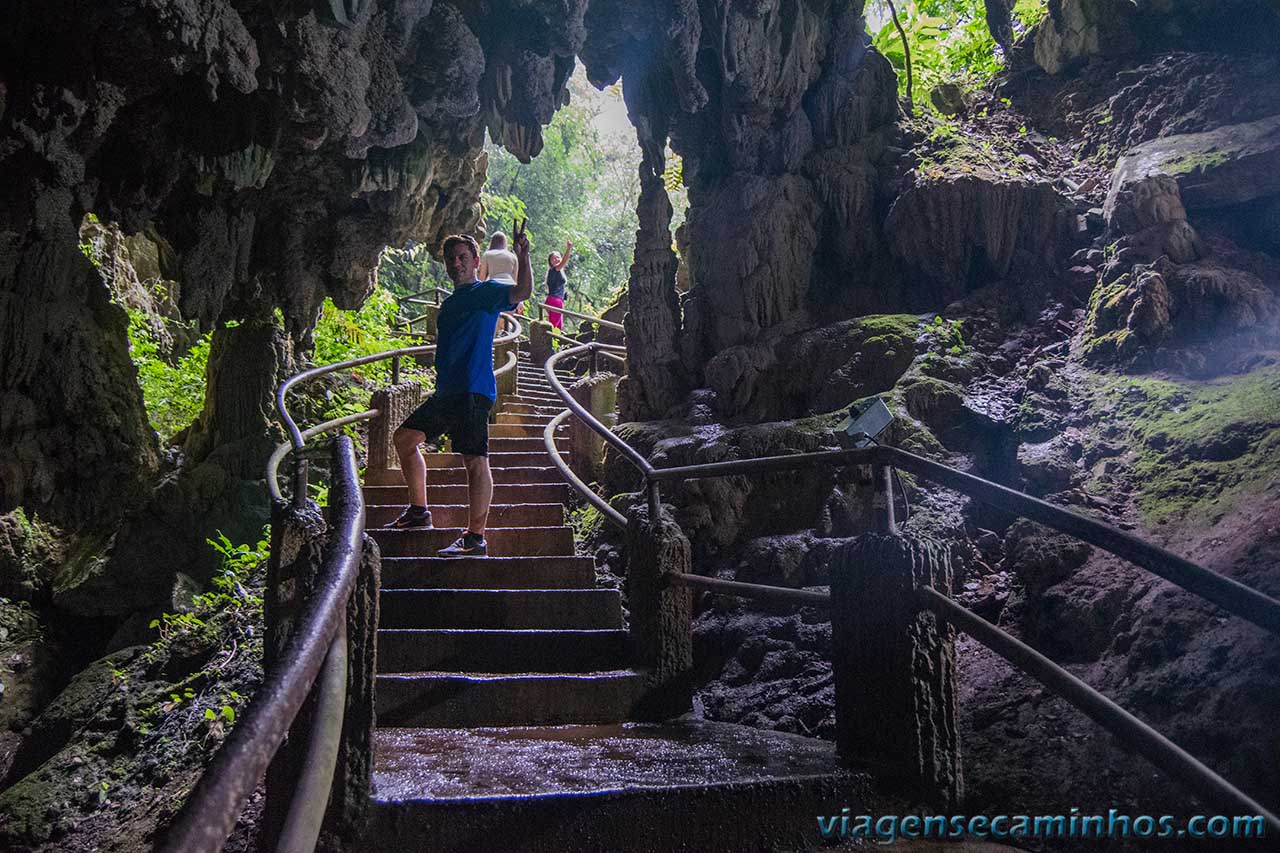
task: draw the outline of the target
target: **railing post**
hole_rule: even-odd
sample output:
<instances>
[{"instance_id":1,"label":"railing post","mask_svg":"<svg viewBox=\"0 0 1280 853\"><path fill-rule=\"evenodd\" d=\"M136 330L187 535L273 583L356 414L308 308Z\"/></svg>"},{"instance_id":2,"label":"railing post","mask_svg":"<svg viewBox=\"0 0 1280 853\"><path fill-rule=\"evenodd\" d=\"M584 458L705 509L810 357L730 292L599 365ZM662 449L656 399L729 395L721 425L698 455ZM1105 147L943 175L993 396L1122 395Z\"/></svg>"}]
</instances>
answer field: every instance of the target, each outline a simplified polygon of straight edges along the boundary
<instances>
[{"instance_id":1,"label":"railing post","mask_svg":"<svg viewBox=\"0 0 1280 853\"><path fill-rule=\"evenodd\" d=\"M574 417L569 420L569 465L576 475L585 482L602 482L604 474L604 459L606 443L602 436L580 418ZM579 379L568 389L571 397L607 428L611 428L616 425L617 392L619 377L611 372L602 372Z\"/></svg>"},{"instance_id":2,"label":"railing post","mask_svg":"<svg viewBox=\"0 0 1280 853\"><path fill-rule=\"evenodd\" d=\"M881 534L864 534L836 551L831 561L832 646L838 755L848 764L868 769L885 788L944 810L959 805L963 791L956 718L954 628L920 605L916 590L926 585L949 596L952 579L949 550L943 543Z\"/></svg>"},{"instance_id":3,"label":"railing post","mask_svg":"<svg viewBox=\"0 0 1280 853\"><path fill-rule=\"evenodd\" d=\"M302 509L306 506L308 498L308 462L300 450L295 450L293 489L293 497L292 504L295 509Z\"/></svg>"},{"instance_id":4,"label":"railing post","mask_svg":"<svg viewBox=\"0 0 1280 853\"><path fill-rule=\"evenodd\" d=\"M897 527L894 509L894 500L892 479L893 469L886 465L874 465L873 470L873 493L872 504L875 528L876 533L889 535L897 533Z\"/></svg>"},{"instance_id":5,"label":"railing post","mask_svg":"<svg viewBox=\"0 0 1280 853\"><path fill-rule=\"evenodd\" d=\"M391 384L396 385L400 384L401 363L399 355L394 355L391 360Z\"/></svg>"},{"instance_id":6,"label":"railing post","mask_svg":"<svg viewBox=\"0 0 1280 853\"><path fill-rule=\"evenodd\" d=\"M669 583L667 575L691 573L691 550L688 540L674 521L660 513L651 515L646 505L632 506L627 519L626 540L628 559L627 587L633 657L637 666L647 673L644 692L633 710L632 719L660 721L685 713L692 707L692 595L691 590Z\"/></svg>"},{"instance_id":7,"label":"railing post","mask_svg":"<svg viewBox=\"0 0 1280 853\"><path fill-rule=\"evenodd\" d=\"M649 481L647 484L648 502L648 510L651 518L659 518L661 515L660 485L658 481Z\"/></svg>"},{"instance_id":8,"label":"railing post","mask_svg":"<svg viewBox=\"0 0 1280 853\"><path fill-rule=\"evenodd\" d=\"M530 358L533 364L540 367L551 357L553 351L551 331L553 327L546 321L539 319L529 323L529 350Z\"/></svg>"},{"instance_id":9,"label":"railing post","mask_svg":"<svg viewBox=\"0 0 1280 853\"><path fill-rule=\"evenodd\" d=\"M365 485L397 485L403 482L393 438L395 430L421 402L425 393L422 385L415 382L401 384L395 384L375 391L371 396L370 407L379 410L379 416L370 421L368 435L368 452L365 479Z\"/></svg>"},{"instance_id":10,"label":"railing post","mask_svg":"<svg viewBox=\"0 0 1280 853\"><path fill-rule=\"evenodd\" d=\"M590 350L589 373L590 376L595 376L598 369L597 352L594 348Z\"/></svg>"}]
</instances>

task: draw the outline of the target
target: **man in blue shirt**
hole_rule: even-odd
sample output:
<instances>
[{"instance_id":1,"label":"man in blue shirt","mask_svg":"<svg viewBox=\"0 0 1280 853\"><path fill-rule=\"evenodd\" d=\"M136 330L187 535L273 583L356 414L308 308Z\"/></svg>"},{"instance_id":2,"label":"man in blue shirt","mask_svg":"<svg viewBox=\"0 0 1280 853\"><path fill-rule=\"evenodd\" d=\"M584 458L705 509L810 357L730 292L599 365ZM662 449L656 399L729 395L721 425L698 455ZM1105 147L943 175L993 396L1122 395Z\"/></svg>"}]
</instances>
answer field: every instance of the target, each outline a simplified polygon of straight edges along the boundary
<instances>
[{"instance_id":1,"label":"man in blue shirt","mask_svg":"<svg viewBox=\"0 0 1280 853\"><path fill-rule=\"evenodd\" d=\"M484 534L493 491L493 482L488 459L488 417L496 396L496 382L493 373L493 345L499 313L516 309L533 291L526 222L514 228L514 247L518 263L515 285L493 280L478 281L476 275L480 260L478 244L472 237L455 235L445 239L443 254L447 271L456 288L444 302L437 319L436 392L406 419L393 435L411 504L390 526L397 528L428 528L433 525L426 504L426 467L418 449L420 444L449 434L454 451L462 455L467 474L469 502L469 524L462 537L437 553L443 556L484 556L488 552Z\"/></svg>"}]
</instances>

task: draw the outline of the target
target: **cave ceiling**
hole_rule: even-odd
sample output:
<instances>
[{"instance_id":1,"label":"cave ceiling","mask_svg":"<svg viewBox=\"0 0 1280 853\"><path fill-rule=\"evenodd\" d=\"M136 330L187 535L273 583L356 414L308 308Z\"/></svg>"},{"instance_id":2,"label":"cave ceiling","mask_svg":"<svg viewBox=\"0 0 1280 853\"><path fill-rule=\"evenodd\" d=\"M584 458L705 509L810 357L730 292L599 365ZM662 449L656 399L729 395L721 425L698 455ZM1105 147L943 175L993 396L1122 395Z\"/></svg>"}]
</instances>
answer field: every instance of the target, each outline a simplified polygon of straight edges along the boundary
<instances>
[{"instance_id":1,"label":"cave ceiling","mask_svg":"<svg viewBox=\"0 0 1280 853\"><path fill-rule=\"evenodd\" d=\"M290 338L305 345L325 297L352 309L370 292L379 250L412 238L435 245L449 232L473 230L480 222L484 131L524 161L539 154L543 128L568 98L566 83L579 57L597 86L625 77L624 94L651 174L661 173L667 140L687 159L686 180L696 186L739 171L757 177L749 192L760 216L806 215L818 209L810 185L794 178L815 146L847 143L850 126L892 118L892 75L879 66L882 93L840 118L865 50L860 3L795 0L743 2L535 0L445 3L428 0L337 0L267 3L250 0L148 0L40 3L12 2L0 43L0 431L0 508L95 503L102 495L85 480L131 482L154 468L159 448L149 431L122 330L126 322L77 248L77 226L87 212L157 241L164 275L177 281L180 314L200 331L281 309ZM751 278L740 311L694 334L693 348L720 348L766 325L798 297L767 264ZM675 360L679 324L668 284L675 266L661 257L639 307L655 302L660 371ZM756 291L765 292L766 316L750 316ZM641 397L658 374L633 382Z\"/></svg>"}]
</instances>

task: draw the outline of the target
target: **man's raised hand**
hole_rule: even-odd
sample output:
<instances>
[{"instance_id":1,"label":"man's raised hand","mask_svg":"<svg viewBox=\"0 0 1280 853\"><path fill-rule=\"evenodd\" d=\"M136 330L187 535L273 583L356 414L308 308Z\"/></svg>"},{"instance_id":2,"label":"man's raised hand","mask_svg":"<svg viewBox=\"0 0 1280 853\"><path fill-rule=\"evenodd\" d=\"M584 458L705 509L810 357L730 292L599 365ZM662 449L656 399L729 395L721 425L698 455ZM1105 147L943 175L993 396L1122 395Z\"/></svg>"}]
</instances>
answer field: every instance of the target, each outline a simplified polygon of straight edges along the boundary
<instances>
[{"instance_id":1,"label":"man's raised hand","mask_svg":"<svg viewBox=\"0 0 1280 853\"><path fill-rule=\"evenodd\" d=\"M517 255L527 255L530 249L527 233L527 217L523 220L513 220L513 245Z\"/></svg>"}]
</instances>

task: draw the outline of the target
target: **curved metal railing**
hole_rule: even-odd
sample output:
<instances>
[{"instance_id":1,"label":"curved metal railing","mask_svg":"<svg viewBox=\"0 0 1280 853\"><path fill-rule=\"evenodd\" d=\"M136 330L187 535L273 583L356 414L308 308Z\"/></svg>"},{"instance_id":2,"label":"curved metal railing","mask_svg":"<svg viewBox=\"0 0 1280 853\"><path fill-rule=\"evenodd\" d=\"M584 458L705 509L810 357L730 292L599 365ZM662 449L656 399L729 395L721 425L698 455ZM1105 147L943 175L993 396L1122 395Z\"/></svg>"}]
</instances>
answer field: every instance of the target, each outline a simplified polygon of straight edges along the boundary
<instances>
[{"instance_id":1,"label":"curved metal railing","mask_svg":"<svg viewBox=\"0 0 1280 853\"><path fill-rule=\"evenodd\" d=\"M347 670L346 604L355 585L361 557L365 515L353 443L348 436L339 436L335 444L333 478L330 493L330 524L336 532L319 573L316 594L308 600L281 657L205 773L166 837L164 851L219 851L318 678L316 711L303 769L282 828L278 850L313 850L322 824L336 768L346 696ZM385 359L393 359L393 384L399 381L399 358L434 353L434 344L396 349L305 370L286 378L276 390L276 407L290 440L278 446L267 463L267 483L273 499L284 500L278 484L278 467L291 451L301 451L310 437L380 415L377 409L339 417L301 431L288 409L285 396L293 387L320 376ZM495 338L495 346L518 340L522 327L514 315L502 314L507 330ZM306 466L300 454L294 488L295 504L306 503ZM511 350L495 378L517 368L517 355Z\"/></svg>"},{"instance_id":2,"label":"curved metal railing","mask_svg":"<svg viewBox=\"0 0 1280 853\"><path fill-rule=\"evenodd\" d=\"M553 312L598 324L603 327L625 332L623 324L578 312L562 307L553 306L540 301L536 305L539 315L539 319L542 319L543 311Z\"/></svg>"},{"instance_id":3,"label":"curved metal railing","mask_svg":"<svg viewBox=\"0 0 1280 853\"><path fill-rule=\"evenodd\" d=\"M434 286L396 299L398 309L408 305L430 306L438 308L442 305L443 299L452 294L451 290L438 286ZM406 317L398 313L396 318L397 324L396 328L408 334L421 334L414 331L414 325L428 315L424 313L411 317ZM424 296L430 296L430 299L423 299Z\"/></svg>"},{"instance_id":4,"label":"curved metal railing","mask_svg":"<svg viewBox=\"0 0 1280 853\"><path fill-rule=\"evenodd\" d=\"M303 450L307 438L359 421L375 418L381 413L374 409L325 422L302 432L289 412L285 401L287 392L294 387L323 375L382 360L393 359L393 385L399 382L399 360L404 357L435 353L436 345L428 345L399 348L344 361L315 367L287 377L276 390L276 406L281 422L289 437L289 442L280 444L270 457L267 468L267 485L273 499L284 500L278 481L278 470L281 463L289 453ZM509 312L500 315L507 327L506 331L495 337L495 347L518 340L522 332L522 327L518 319ZM295 477L294 490L295 504L306 500L305 478L306 464L299 464ZM517 359L514 352L509 352L507 361L493 372L497 378L516 368Z\"/></svg>"},{"instance_id":5,"label":"curved metal railing","mask_svg":"<svg viewBox=\"0 0 1280 853\"><path fill-rule=\"evenodd\" d=\"M872 466L878 531L895 533L890 469L895 467L1075 537L1129 561L1275 634L1280 635L1280 601L1105 523L1073 513L1017 491L893 447L878 445L866 448L758 458L658 469L572 398L554 372L559 360L609 347L592 342L559 352L548 359L544 369L549 383L569 409L552 422L557 425L572 412L639 469L644 476L651 520L660 517L660 483L821 467ZM926 587L920 591L920 604L955 625L1060 696L1196 794L1244 814L1260 815L1274 832L1280 833L1280 818L1127 711L1044 656L937 591ZM680 573L668 577L673 584L757 599L830 605L830 595L813 591L780 589ZM557 467L566 470L553 439L554 428L543 433L546 447ZM575 476L569 482L599 509L603 501ZM626 518L611 508L603 514L616 524L627 526Z\"/></svg>"},{"instance_id":6,"label":"curved metal railing","mask_svg":"<svg viewBox=\"0 0 1280 853\"><path fill-rule=\"evenodd\" d=\"M276 666L270 670L170 828L161 849L167 853L213 853L222 849L249 797L253 793L315 683L321 677L306 772L294 794L278 850L313 850L319 834L338 753L347 683L346 605L356 584L362 553L365 512L353 444L348 436L338 436L334 449L330 518L333 532L317 578L316 590L305 606Z\"/></svg>"}]
</instances>

